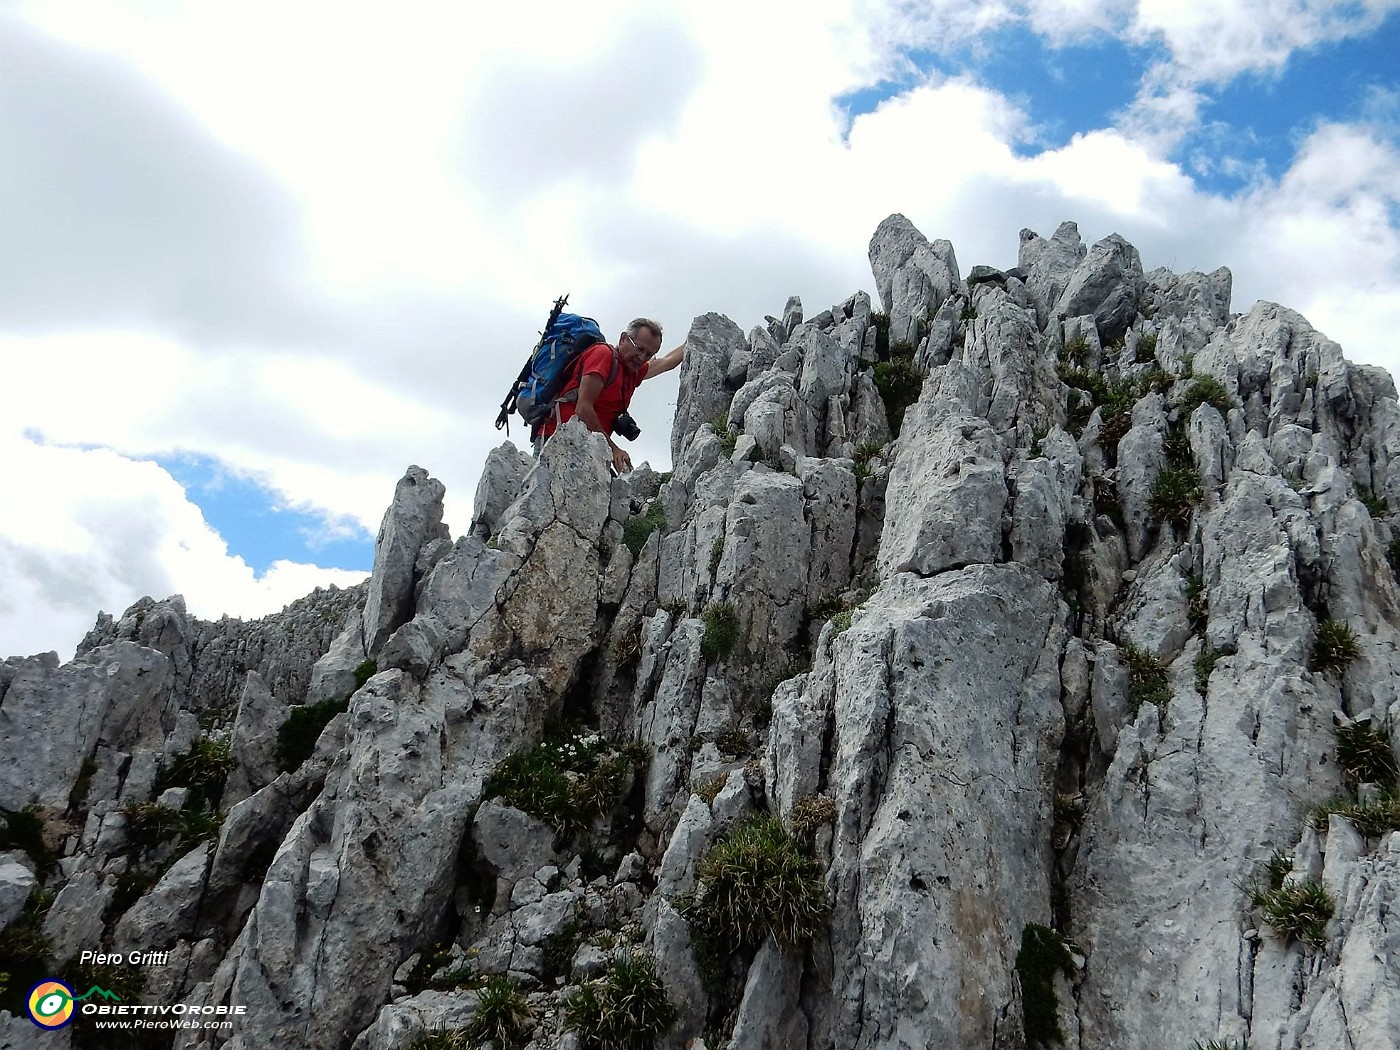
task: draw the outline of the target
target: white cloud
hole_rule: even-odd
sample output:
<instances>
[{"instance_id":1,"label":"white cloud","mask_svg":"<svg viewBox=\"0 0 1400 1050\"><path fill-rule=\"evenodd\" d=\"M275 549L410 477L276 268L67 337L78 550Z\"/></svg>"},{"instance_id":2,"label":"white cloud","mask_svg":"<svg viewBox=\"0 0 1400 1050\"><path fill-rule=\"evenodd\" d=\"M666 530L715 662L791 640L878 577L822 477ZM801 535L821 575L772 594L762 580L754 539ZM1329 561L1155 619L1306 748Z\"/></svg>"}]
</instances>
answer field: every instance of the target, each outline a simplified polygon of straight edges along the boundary
<instances>
[{"instance_id":1,"label":"white cloud","mask_svg":"<svg viewBox=\"0 0 1400 1050\"><path fill-rule=\"evenodd\" d=\"M140 332L88 333L0 338L0 356L10 362L9 374L26 395L9 406L7 424L15 429L35 431L54 444L106 446L137 458L180 451L218 457L288 495L290 507L352 516L371 532L377 529L387 497L406 464L399 461L408 448L445 460L462 425L456 417L376 381L346 362L313 354L249 349L218 354Z\"/></svg>"},{"instance_id":2,"label":"white cloud","mask_svg":"<svg viewBox=\"0 0 1400 1050\"><path fill-rule=\"evenodd\" d=\"M108 450L44 446L6 428L0 435L0 458L4 459L7 499L0 504L0 623L0 653L25 654L59 648L65 658L101 610L118 614L140 595L184 594L191 614L210 619L226 614L251 618L274 611L319 585L350 585L365 575L281 561L260 577L227 548L173 478L153 463L135 461Z\"/></svg>"},{"instance_id":3,"label":"white cloud","mask_svg":"<svg viewBox=\"0 0 1400 1050\"><path fill-rule=\"evenodd\" d=\"M268 483L298 509L375 528L405 466L418 462L448 484L448 523L462 532L485 452L501 439L490 422L557 293L613 331L641 312L662 318L673 346L694 314L719 309L747 328L800 293L810 315L871 284L864 253L883 216L902 210L931 237L951 238L962 264L1013 265L1021 226L1047 233L1071 217L1091 241L1117 230L1137 245L1147 266L1235 270L1238 307L1261 295L1301 309L1358 359L1385 360L1400 301L1394 152L1362 126L1319 128L1282 180L1258 179L1234 201L1203 192L1165 151L1197 118L1211 79L1275 66L1290 49L1360 30L1381 8L1182 5L1055 0L987 4L822 0L799 7L746 1L467 6L418 0L388 9L320 2L139 5L111 2L17 5L33 26L12 37L10 80L0 69L0 120L16 162L20 223L44 264L14 270L0 350L18 397L7 408L8 441L33 467L22 485L2 458L5 490L48 492L5 519L6 603L69 610L71 634L147 592L182 589L193 608L232 612L311 569L281 566L260 583L226 551L168 475L133 458L180 451L207 454ZM1108 32L1157 45L1162 56L1131 119L1030 156L1031 115L974 80L916 73L909 49L963 45L1015 22L1062 43ZM640 458L665 461L675 384L669 375L639 392ZM909 87L851 122L833 100L891 76ZM56 443L116 450L40 449L16 436L25 427ZM13 620L0 623L0 650L59 646L59 641L10 642ZM1296 24L1275 31L1268 23L1296 10Z\"/></svg>"},{"instance_id":4,"label":"white cloud","mask_svg":"<svg viewBox=\"0 0 1400 1050\"><path fill-rule=\"evenodd\" d=\"M1343 345L1349 356L1400 372L1400 351L1391 338L1400 314L1400 232L1394 219L1400 212L1400 150L1358 126L1331 124L1320 126L1301 146L1295 163L1279 182L1260 188L1240 203L1247 223L1238 248L1247 261L1242 267L1254 292L1302 312L1318 328Z\"/></svg>"},{"instance_id":5,"label":"white cloud","mask_svg":"<svg viewBox=\"0 0 1400 1050\"><path fill-rule=\"evenodd\" d=\"M1400 6L1395 0L1240 0L1225 4L1214 0L1140 0L1131 33L1141 41L1160 40L1169 50L1173 63L1189 81L1222 83L1244 72L1276 70L1296 51L1370 32Z\"/></svg>"}]
</instances>

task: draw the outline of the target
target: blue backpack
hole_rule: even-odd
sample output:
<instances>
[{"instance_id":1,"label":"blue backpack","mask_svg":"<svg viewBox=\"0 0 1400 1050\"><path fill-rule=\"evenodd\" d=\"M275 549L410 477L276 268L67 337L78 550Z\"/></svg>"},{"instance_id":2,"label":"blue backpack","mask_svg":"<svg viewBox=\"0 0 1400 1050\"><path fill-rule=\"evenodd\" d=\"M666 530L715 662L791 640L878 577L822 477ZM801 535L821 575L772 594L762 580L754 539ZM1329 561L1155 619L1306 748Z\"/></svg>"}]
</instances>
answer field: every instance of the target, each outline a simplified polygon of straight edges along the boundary
<instances>
[{"instance_id":1,"label":"blue backpack","mask_svg":"<svg viewBox=\"0 0 1400 1050\"><path fill-rule=\"evenodd\" d=\"M532 436L547 419L560 392L568 380L572 366L586 349L604 341L600 327L593 319L562 311L569 297L565 295L556 301L540 338L503 404L495 425L498 430L504 427L509 434L508 417L514 411L532 428Z\"/></svg>"}]
</instances>

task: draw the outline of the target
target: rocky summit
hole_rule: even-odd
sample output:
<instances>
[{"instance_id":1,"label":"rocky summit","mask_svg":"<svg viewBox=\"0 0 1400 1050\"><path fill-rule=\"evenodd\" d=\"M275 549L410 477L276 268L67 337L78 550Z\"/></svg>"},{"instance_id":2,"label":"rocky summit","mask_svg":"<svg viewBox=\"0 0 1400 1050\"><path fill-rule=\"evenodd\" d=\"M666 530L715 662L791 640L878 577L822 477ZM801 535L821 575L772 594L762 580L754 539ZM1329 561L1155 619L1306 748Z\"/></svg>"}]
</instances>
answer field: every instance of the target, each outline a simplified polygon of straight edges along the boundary
<instances>
[{"instance_id":1,"label":"rocky summit","mask_svg":"<svg viewBox=\"0 0 1400 1050\"><path fill-rule=\"evenodd\" d=\"M262 621L199 622L173 597L100 618L72 661L15 657L0 664L0 958L4 1047L414 1048L841 1050L1066 1046L1083 1050L1385 1048L1400 1041L1400 587L1400 418L1394 381L1380 368L1355 365L1298 314L1269 302L1232 314L1230 273L1145 272L1137 250L1116 234L1086 247L1072 222L1047 237L1023 230L1015 269L960 268L952 247L891 215L869 245L875 287L809 317L796 297L748 334L720 313L697 317L689 333L672 438L674 472L612 475L603 439L569 423L536 461L505 443L485 462L470 524L455 541L442 519L443 486L416 465L398 483L378 537L373 577L360 588L319 592Z\"/></svg>"}]
</instances>

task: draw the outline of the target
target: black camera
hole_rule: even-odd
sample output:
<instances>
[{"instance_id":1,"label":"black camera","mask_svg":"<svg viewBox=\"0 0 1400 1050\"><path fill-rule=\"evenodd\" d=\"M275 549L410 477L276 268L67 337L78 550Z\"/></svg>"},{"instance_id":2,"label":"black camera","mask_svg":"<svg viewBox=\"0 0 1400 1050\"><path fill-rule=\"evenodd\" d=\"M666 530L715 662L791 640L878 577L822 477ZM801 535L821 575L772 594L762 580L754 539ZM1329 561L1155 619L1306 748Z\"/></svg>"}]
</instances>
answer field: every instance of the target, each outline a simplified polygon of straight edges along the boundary
<instances>
[{"instance_id":1,"label":"black camera","mask_svg":"<svg viewBox=\"0 0 1400 1050\"><path fill-rule=\"evenodd\" d=\"M625 410L616 417L613 427L614 432L627 440L632 441L637 439L641 433L639 425Z\"/></svg>"}]
</instances>

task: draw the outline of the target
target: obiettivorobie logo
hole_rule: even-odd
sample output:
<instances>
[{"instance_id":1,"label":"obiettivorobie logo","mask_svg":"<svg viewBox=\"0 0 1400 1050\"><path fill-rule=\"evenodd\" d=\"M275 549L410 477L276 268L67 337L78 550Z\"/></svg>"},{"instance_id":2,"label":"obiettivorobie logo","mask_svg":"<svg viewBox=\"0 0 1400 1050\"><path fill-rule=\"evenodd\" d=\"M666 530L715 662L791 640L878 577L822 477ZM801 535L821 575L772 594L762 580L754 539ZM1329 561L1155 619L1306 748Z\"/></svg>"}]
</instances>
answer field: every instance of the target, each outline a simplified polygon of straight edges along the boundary
<instances>
[{"instance_id":1,"label":"obiettivorobie logo","mask_svg":"<svg viewBox=\"0 0 1400 1050\"><path fill-rule=\"evenodd\" d=\"M109 1001L120 1001L120 997L110 991L93 984L83 996L76 995L68 985L61 981L50 979L35 984L28 997L28 1011L31 1019L37 1026L47 1029L59 1029L71 1023L75 1012L75 1003L82 1002L95 995Z\"/></svg>"}]
</instances>

